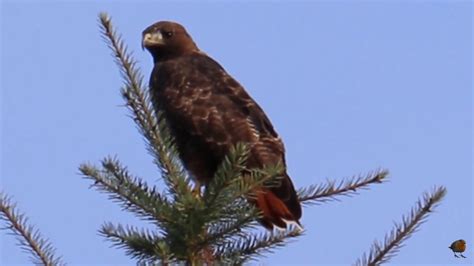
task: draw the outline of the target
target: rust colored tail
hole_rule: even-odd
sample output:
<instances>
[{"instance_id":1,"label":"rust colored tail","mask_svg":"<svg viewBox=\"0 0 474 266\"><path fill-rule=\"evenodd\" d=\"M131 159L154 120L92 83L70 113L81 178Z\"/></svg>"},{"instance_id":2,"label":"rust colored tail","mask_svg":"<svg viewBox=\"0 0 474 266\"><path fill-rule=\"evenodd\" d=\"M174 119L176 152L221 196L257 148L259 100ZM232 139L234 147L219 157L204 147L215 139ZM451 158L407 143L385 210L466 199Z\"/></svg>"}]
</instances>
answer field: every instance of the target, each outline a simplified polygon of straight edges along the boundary
<instances>
[{"instance_id":1,"label":"rust colored tail","mask_svg":"<svg viewBox=\"0 0 474 266\"><path fill-rule=\"evenodd\" d=\"M275 226L279 228L286 229L289 222L293 222L301 226L299 220L302 215L301 205L297 197L296 192L289 176L286 173L280 184L280 186L276 187L263 188L258 191L255 203L260 210L262 211L263 215L259 222L265 227L271 231Z\"/></svg>"}]
</instances>

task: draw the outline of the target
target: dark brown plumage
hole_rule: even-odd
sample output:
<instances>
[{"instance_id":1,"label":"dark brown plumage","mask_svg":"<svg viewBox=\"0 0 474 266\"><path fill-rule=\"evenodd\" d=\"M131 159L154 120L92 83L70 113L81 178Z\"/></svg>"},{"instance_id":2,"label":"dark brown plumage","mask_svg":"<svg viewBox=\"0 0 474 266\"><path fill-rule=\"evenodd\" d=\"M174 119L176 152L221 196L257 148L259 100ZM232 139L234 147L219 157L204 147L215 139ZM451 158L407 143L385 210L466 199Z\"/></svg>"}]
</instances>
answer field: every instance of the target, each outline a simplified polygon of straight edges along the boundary
<instances>
[{"instance_id":1,"label":"dark brown plumage","mask_svg":"<svg viewBox=\"0 0 474 266\"><path fill-rule=\"evenodd\" d=\"M154 67L150 80L150 89L155 111L162 111L174 137L179 154L186 169L199 181L205 183L211 178L231 147L240 142L247 143L251 149L247 164L248 168L257 168L282 162L285 166L285 171L280 186L259 189L256 199L252 200L263 213L262 225L269 229L275 227L286 228L286 221L298 222L302 214L301 207L291 180L286 171L284 145L260 106L251 98L240 84L235 80L214 60L200 51L183 26L173 22L162 21L152 25L143 31L143 46L153 55Z\"/></svg>"}]
</instances>

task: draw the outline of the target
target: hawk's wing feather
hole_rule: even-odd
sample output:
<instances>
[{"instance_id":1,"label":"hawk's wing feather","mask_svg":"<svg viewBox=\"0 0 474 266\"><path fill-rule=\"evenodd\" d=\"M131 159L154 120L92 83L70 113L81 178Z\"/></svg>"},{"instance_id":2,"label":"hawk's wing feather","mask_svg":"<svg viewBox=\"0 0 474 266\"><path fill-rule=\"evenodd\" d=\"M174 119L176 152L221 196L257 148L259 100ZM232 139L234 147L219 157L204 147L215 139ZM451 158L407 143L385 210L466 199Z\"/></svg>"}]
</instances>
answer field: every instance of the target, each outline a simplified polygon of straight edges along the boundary
<instances>
[{"instance_id":1,"label":"hawk's wing feather","mask_svg":"<svg viewBox=\"0 0 474 266\"><path fill-rule=\"evenodd\" d=\"M208 180L214 172L231 147L240 142L249 144L251 148L247 164L249 168L256 168L279 163L285 164L283 143L274 129L270 121L262 109L248 94L239 83L232 78L218 63L206 55L200 53L174 60L170 62L164 62L155 67L151 80L152 96L157 109L162 110L176 140L179 153L185 166L197 179ZM276 197L264 197L256 203L261 207L267 206L271 200L278 199L283 200L282 204L275 203L273 209L266 214L268 222L281 226L284 219L297 221L301 215L301 211L292 182L285 172L280 186L269 188L268 192L273 193ZM277 212L277 205L287 206ZM261 208L265 216L265 208Z\"/></svg>"}]
</instances>

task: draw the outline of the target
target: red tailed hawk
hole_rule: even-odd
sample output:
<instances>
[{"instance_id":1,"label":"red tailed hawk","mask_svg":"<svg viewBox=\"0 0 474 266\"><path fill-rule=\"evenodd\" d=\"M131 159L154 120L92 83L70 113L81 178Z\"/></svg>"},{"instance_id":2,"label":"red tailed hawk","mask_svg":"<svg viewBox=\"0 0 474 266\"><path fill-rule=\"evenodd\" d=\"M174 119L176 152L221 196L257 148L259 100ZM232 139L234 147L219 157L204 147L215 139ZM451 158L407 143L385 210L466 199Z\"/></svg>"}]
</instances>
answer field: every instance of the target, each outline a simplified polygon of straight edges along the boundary
<instances>
[{"instance_id":1,"label":"red tailed hawk","mask_svg":"<svg viewBox=\"0 0 474 266\"><path fill-rule=\"evenodd\" d=\"M301 206L291 180L286 171L284 145L265 113L236 80L221 66L210 57L200 51L183 26L173 22L163 21L151 25L143 31L142 45L152 54L154 65L150 80L151 97L155 110L162 112L175 140L179 155L185 168L200 182L206 183L212 178L221 162L235 144L244 142L251 148L247 164L247 168L260 168L266 165L284 164L286 172L282 173L283 178L279 186L259 189L256 199L251 201L264 213L260 223L268 229L275 227L286 228L287 222L298 222L302 215Z\"/></svg>"}]
</instances>

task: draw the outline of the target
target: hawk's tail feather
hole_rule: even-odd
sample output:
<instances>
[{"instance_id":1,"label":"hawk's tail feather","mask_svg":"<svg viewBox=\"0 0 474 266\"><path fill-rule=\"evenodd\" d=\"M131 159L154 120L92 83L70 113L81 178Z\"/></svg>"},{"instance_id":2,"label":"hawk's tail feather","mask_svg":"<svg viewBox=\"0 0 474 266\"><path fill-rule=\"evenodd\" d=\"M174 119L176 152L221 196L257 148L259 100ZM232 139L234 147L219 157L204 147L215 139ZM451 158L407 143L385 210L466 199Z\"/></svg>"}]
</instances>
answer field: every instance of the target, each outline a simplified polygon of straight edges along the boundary
<instances>
[{"instance_id":1,"label":"hawk's tail feather","mask_svg":"<svg viewBox=\"0 0 474 266\"><path fill-rule=\"evenodd\" d=\"M302 227L299 221L301 211L297 212L300 210L300 205L298 204L296 211L292 209L293 205L291 201L291 196L289 200L285 201L281 199L270 190L268 189L261 189L257 194L256 202L257 208L261 210L263 216L260 220L260 223L267 229L271 230L275 227L278 229L285 230L291 224L295 224L302 229Z\"/></svg>"}]
</instances>

